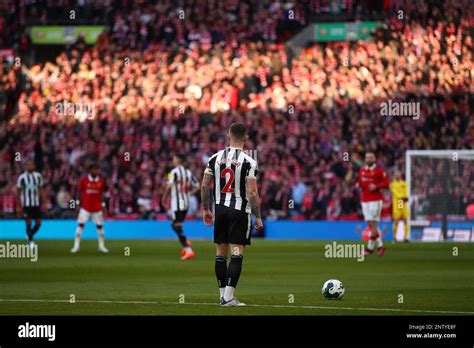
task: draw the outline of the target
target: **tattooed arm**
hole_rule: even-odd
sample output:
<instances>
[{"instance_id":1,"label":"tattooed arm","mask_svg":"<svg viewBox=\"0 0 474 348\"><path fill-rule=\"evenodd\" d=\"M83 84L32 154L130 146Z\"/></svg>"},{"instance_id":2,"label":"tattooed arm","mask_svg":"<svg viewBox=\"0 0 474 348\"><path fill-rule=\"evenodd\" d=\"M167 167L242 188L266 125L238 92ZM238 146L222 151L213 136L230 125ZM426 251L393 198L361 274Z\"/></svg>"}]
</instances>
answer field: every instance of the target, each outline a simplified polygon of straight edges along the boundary
<instances>
[{"instance_id":1,"label":"tattooed arm","mask_svg":"<svg viewBox=\"0 0 474 348\"><path fill-rule=\"evenodd\" d=\"M201 199L203 207L203 218L204 222L207 226L211 226L212 225L213 215L211 211L210 212L209 201L210 201L209 197L210 187L213 177L212 175L208 174L204 174L201 186Z\"/></svg>"},{"instance_id":2,"label":"tattooed arm","mask_svg":"<svg viewBox=\"0 0 474 348\"><path fill-rule=\"evenodd\" d=\"M247 179L248 191L249 201L251 205L252 211L256 218L256 228L260 230L263 226L261 215L259 200L259 196L257 187L257 183L255 178L249 178Z\"/></svg>"}]
</instances>

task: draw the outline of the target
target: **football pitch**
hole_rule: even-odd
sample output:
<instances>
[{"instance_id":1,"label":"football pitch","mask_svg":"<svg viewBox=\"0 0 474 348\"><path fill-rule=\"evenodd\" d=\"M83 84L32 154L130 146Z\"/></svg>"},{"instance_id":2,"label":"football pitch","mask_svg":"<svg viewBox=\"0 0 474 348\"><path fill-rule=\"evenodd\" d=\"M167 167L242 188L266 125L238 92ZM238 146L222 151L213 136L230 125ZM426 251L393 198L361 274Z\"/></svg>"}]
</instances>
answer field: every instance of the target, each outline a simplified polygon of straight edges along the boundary
<instances>
[{"instance_id":1,"label":"football pitch","mask_svg":"<svg viewBox=\"0 0 474 348\"><path fill-rule=\"evenodd\" d=\"M450 315L474 315L474 243L433 243L387 244L385 256L370 255L361 263L355 258L325 258L325 241L294 241L254 240L244 255L243 271L236 292L236 297L249 306L243 307L218 307L218 291L214 274L214 246L211 241L198 240L192 243L197 255L193 260L183 261L179 259L180 246L176 240L107 240L108 254L98 254L96 240L83 240L79 254L70 254L71 240L39 240L38 261L33 263L28 259L0 259L0 315ZM346 290L345 297L339 301L322 299L321 285L330 278L342 280Z\"/></svg>"}]
</instances>

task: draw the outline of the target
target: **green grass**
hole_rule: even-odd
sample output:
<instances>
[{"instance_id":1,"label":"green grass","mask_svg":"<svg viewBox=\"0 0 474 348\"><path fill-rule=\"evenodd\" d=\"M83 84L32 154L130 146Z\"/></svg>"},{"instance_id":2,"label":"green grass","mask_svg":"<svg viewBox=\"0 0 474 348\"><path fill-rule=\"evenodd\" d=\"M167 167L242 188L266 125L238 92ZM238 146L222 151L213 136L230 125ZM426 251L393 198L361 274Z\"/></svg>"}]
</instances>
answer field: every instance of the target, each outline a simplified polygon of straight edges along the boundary
<instances>
[{"instance_id":1,"label":"green grass","mask_svg":"<svg viewBox=\"0 0 474 348\"><path fill-rule=\"evenodd\" d=\"M256 240L245 252L242 275L235 294L240 300L254 306L231 308L217 306L218 292L214 275L214 245L209 241L193 241L197 255L194 260L179 261L179 243L173 240L111 240L106 242L111 252L107 255L98 254L96 241L83 241L81 251L74 255L68 253L73 241L39 240L39 260L33 263L28 259L0 259L0 315L263 315L444 315L459 312L474 315L474 244L465 243L387 244L388 248L383 258L373 255L360 262L355 259L330 259L324 257L324 245L329 242L317 241L268 241ZM321 295L321 285L329 278L341 279L346 289L346 295L342 301L325 301ZM180 293L185 296L185 304L178 304ZM130 247L130 256L124 256L124 247ZM75 294L76 303L69 303L70 294ZM454 246L459 247L459 256L453 256ZM290 295L294 295L294 303L289 303ZM403 295L403 303L399 303L399 294ZM146 303L127 303L140 300Z\"/></svg>"}]
</instances>

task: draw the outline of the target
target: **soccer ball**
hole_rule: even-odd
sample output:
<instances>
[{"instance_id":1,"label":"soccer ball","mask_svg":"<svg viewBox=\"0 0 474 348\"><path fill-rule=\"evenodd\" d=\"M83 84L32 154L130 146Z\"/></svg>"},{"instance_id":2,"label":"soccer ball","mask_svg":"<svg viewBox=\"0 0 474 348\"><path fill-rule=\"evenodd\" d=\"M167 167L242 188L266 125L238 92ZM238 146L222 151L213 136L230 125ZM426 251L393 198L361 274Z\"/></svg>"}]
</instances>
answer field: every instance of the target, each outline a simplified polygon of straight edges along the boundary
<instances>
[{"instance_id":1,"label":"soccer ball","mask_svg":"<svg viewBox=\"0 0 474 348\"><path fill-rule=\"evenodd\" d=\"M322 288L322 294L325 299L342 299L345 293L345 289L341 281L334 279L330 279L325 282Z\"/></svg>"}]
</instances>

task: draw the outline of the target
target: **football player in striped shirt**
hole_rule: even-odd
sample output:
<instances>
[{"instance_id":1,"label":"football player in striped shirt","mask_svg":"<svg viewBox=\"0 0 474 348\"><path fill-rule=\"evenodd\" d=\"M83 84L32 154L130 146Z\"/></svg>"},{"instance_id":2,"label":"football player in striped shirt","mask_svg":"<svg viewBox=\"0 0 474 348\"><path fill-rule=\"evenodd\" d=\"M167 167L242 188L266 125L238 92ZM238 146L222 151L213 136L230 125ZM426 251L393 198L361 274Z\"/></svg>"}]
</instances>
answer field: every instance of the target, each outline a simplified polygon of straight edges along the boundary
<instances>
[{"instance_id":1,"label":"football player in striped shirt","mask_svg":"<svg viewBox=\"0 0 474 348\"><path fill-rule=\"evenodd\" d=\"M258 172L258 164L254 159L245 153L243 149L248 136L248 129L242 123L235 123L231 125L228 135L229 146L215 154L211 157L205 170L201 188L201 195L203 206L203 215L204 223L208 226L214 225L214 243L216 243L215 272L220 293L220 305L225 306L241 306L246 305L237 300L233 295L241 274L244 249L246 245L250 245L251 233L251 212L256 216L256 228L261 229L263 225L261 216L256 176ZM211 210L209 194L212 182L214 186L214 215ZM231 259L227 267L227 258L230 251Z\"/></svg>"},{"instance_id":2,"label":"football player in striped shirt","mask_svg":"<svg viewBox=\"0 0 474 348\"><path fill-rule=\"evenodd\" d=\"M33 237L38 231L41 225L41 206L45 204L46 201L44 196L43 183L43 179L41 174L35 170L35 163L30 159L26 164L25 168L26 170L18 177L16 186L17 190L17 216L25 218L26 226L26 231L29 245L33 248L35 244ZM32 218L36 222L32 229Z\"/></svg>"},{"instance_id":3,"label":"football player in striped shirt","mask_svg":"<svg viewBox=\"0 0 474 348\"><path fill-rule=\"evenodd\" d=\"M184 234L182 226L189 208L189 204L190 196L193 195L199 191L199 184L192 171L184 166L185 158L181 155L177 154L173 156L172 163L174 168L172 170L168 175L168 181L162 197L162 207L166 207L166 200L169 193L171 192L170 207L172 222L172 229L175 231L182 246L181 255L182 255L181 260L191 259L196 255L191 246L191 243Z\"/></svg>"}]
</instances>

